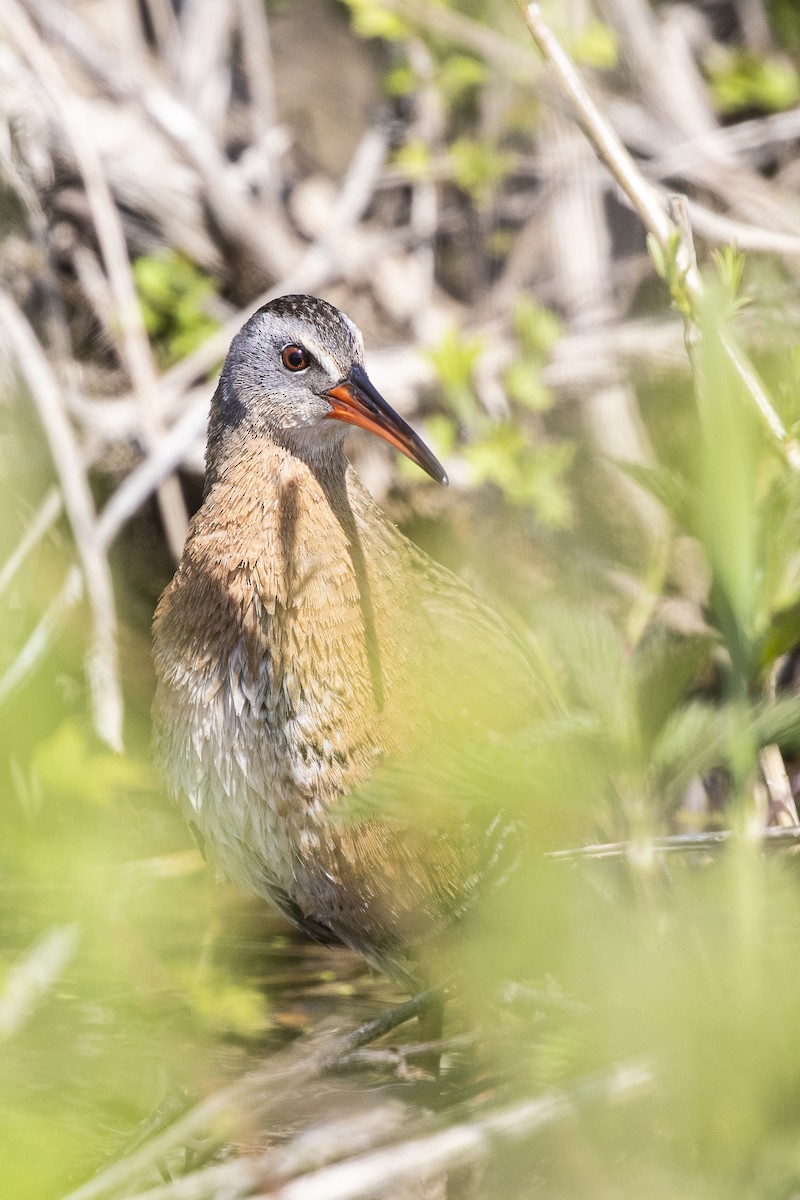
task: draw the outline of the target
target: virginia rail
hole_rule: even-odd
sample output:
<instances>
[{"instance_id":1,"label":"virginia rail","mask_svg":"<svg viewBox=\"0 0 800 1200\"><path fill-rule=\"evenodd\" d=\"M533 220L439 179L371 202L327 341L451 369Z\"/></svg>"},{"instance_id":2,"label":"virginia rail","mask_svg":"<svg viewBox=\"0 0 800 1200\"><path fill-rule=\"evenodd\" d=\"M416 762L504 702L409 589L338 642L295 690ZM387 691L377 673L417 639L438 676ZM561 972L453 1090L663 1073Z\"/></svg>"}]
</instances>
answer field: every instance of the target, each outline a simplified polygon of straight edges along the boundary
<instances>
[{"instance_id":1,"label":"virginia rail","mask_svg":"<svg viewBox=\"0 0 800 1200\"><path fill-rule=\"evenodd\" d=\"M154 625L157 689L154 710L156 748L171 787L220 870L247 890L264 896L313 938L342 941L397 975L413 979L414 945L462 913L487 876L502 871L516 834L512 823L499 817L478 828L466 817L434 832L416 810L338 819L341 798L365 787L380 765L427 747L430 760L446 738L483 739L526 722L533 708L541 709L542 687L522 645L507 625L466 586L407 540L379 509L344 456L344 438L352 424L368 430L400 450L442 484L446 473L429 449L373 387L364 369L362 336L354 324L328 302L309 296L284 296L256 311L232 342L210 410L204 500L192 523L179 568L158 604Z\"/></svg>"}]
</instances>

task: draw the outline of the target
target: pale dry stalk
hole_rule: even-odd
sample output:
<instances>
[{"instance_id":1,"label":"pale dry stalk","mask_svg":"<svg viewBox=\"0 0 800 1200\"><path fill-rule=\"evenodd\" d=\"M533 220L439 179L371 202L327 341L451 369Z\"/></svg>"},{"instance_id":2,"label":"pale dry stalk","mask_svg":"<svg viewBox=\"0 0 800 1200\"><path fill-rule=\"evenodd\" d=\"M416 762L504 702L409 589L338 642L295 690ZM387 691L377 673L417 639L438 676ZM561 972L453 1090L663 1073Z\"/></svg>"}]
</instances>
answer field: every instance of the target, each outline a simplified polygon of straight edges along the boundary
<instances>
[{"instance_id":1,"label":"pale dry stalk","mask_svg":"<svg viewBox=\"0 0 800 1200\"><path fill-rule=\"evenodd\" d=\"M110 568L98 534L94 504L80 452L72 428L65 411L60 387L28 321L10 297L0 294L0 325L39 414L59 480L60 488L75 540L92 611L93 633L87 665L95 727L100 737L116 750L122 749L123 700L119 678L116 609Z\"/></svg>"},{"instance_id":2,"label":"pale dry stalk","mask_svg":"<svg viewBox=\"0 0 800 1200\"><path fill-rule=\"evenodd\" d=\"M136 291L120 218L97 150L77 116L72 95L63 80L59 65L16 0L7 0L0 17L15 44L36 75L43 93L47 97L54 117L60 121L70 142L84 183L113 297L125 363L141 408L143 433L148 447L154 448L161 430L157 405L158 379ZM170 548L176 559L180 556L188 524L188 518L178 482L175 478L164 481L159 489L159 503Z\"/></svg>"},{"instance_id":3,"label":"pale dry stalk","mask_svg":"<svg viewBox=\"0 0 800 1200\"><path fill-rule=\"evenodd\" d=\"M575 66L546 21L539 3L526 3L520 0L523 17L542 56L565 97L571 102L575 116L598 155L610 170L667 262L674 257L675 273L681 288L695 309L701 304L704 293L702 279L679 229L666 213L659 195L644 177L620 139L594 101ZM763 425L788 464L794 471L800 471L800 445L788 434L752 366L728 333L723 331L720 336L726 355L746 394L760 416Z\"/></svg>"}]
</instances>

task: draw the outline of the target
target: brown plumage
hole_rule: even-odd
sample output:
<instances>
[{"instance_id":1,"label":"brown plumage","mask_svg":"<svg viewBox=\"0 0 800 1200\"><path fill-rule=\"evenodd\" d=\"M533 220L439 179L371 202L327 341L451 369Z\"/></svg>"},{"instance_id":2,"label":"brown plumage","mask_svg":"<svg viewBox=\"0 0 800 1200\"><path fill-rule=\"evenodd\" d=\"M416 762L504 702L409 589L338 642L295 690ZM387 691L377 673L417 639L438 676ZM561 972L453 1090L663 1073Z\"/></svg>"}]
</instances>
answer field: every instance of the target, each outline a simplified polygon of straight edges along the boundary
<instances>
[{"instance_id":1,"label":"brown plumage","mask_svg":"<svg viewBox=\"0 0 800 1200\"><path fill-rule=\"evenodd\" d=\"M480 739L523 722L542 698L538 680L514 634L466 586L423 554L386 519L345 459L343 443L348 424L360 424L392 442L442 482L445 474L430 452L372 388L363 369L361 336L334 307L312 297L283 297L256 313L234 340L211 408L205 499L191 526L179 570L161 598L153 624L158 688L154 709L155 743L168 780L220 869L246 889L266 896L314 937L338 939L402 971L407 947L463 909L501 843L505 824L497 821L487 840L465 820L435 835L410 810L409 818L336 820L339 798L366 784L380 765L454 735Z\"/></svg>"}]
</instances>

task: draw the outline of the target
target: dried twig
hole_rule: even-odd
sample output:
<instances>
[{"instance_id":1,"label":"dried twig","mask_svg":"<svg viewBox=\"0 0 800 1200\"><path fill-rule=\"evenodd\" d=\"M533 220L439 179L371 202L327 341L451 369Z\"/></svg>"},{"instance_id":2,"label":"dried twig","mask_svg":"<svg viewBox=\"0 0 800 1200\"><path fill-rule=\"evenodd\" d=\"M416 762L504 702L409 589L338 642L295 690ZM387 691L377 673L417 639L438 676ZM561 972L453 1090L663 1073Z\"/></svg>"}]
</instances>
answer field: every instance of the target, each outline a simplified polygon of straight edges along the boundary
<instances>
[{"instance_id":1,"label":"dried twig","mask_svg":"<svg viewBox=\"0 0 800 1200\"><path fill-rule=\"evenodd\" d=\"M277 110L271 49L266 5L257 0L238 0L239 17L242 33L242 50L243 64L251 94L251 103L248 110L253 129L254 140L262 145L267 134L277 124ZM278 180L272 180L273 193L278 193ZM271 165L274 172L275 166L274 161Z\"/></svg>"},{"instance_id":2,"label":"dried twig","mask_svg":"<svg viewBox=\"0 0 800 1200\"><path fill-rule=\"evenodd\" d=\"M179 24L180 52L174 57L183 94L205 128L211 131L218 144L223 133L225 117L231 91L231 73L228 50L232 31L233 15L232 5L214 0L184 0L181 6Z\"/></svg>"},{"instance_id":3,"label":"dried twig","mask_svg":"<svg viewBox=\"0 0 800 1200\"><path fill-rule=\"evenodd\" d=\"M429 1132L430 1120L426 1120L426 1132L396 1140L404 1116L398 1106L379 1109L367 1121L362 1114L357 1123L336 1121L300 1135L284 1148L205 1169L136 1195L130 1200L207 1200L224 1195L229 1200L251 1196L255 1200L357 1200L382 1196L399 1185L420 1181L484 1160L501 1147L530 1139L555 1123L577 1116L586 1107L602 1104L611 1106L637 1099L653 1091L653 1072L644 1063L632 1063L617 1067L607 1075L582 1081L567 1091L549 1093L481 1113L465 1121Z\"/></svg>"},{"instance_id":4,"label":"dried twig","mask_svg":"<svg viewBox=\"0 0 800 1200\"><path fill-rule=\"evenodd\" d=\"M689 834L681 834L653 838L648 841L648 849L657 854L705 852L716 850L728 844L734 836L730 829ZM630 841L590 845L578 848L551 852L547 857L562 861L574 861L586 859L622 859L638 852L640 844ZM800 826L767 827L758 831L758 840L764 849L775 849L800 843Z\"/></svg>"},{"instance_id":5,"label":"dried twig","mask_svg":"<svg viewBox=\"0 0 800 1200\"><path fill-rule=\"evenodd\" d=\"M617 1068L606 1076L581 1082L569 1091L553 1092L484 1113L458 1124L329 1166L271 1190L260 1193L252 1200L361 1200L386 1195L398 1185L422 1180L482 1161L503 1145L511 1145L527 1140L556 1123L576 1116L584 1107L600 1103L610 1106L640 1098L653 1089L654 1077L649 1067L641 1063L631 1063Z\"/></svg>"},{"instance_id":6,"label":"dried twig","mask_svg":"<svg viewBox=\"0 0 800 1200\"><path fill-rule=\"evenodd\" d=\"M152 26L155 39L161 56L164 61L169 62L174 54L178 39L178 25L176 16L170 0L144 0Z\"/></svg>"},{"instance_id":7,"label":"dried twig","mask_svg":"<svg viewBox=\"0 0 800 1200\"><path fill-rule=\"evenodd\" d=\"M183 461L189 447L203 435L207 420L207 405L204 398L203 403L192 407L160 441L158 449L129 474L104 507L96 523L95 534L100 548L106 552L126 522L156 489L159 483ZM73 567L68 571L62 586L10 667L0 680L0 704L6 701L48 652L69 614L83 597L83 578L80 569Z\"/></svg>"},{"instance_id":8,"label":"dried twig","mask_svg":"<svg viewBox=\"0 0 800 1200\"><path fill-rule=\"evenodd\" d=\"M64 1200L98 1200L124 1187L129 1187L161 1161L173 1150L208 1128L225 1113L241 1105L247 1105L250 1114L256 1109L269 1109L280 1103L287 1092L331 1069L341 1058L370 1043L418 1015L431 1000L431 992L425 992L396 1006L350 1031L296 1043L286 1053L275 1055L265 1067L255 1070L203 1100L168 1128L132 1154L102 1171L99 1175L69 1194Z\"/></svg>"},{"instance_id":9,"label":"dried twig","mask_svg":"<svg viewBox=\"0 0 800 1200\"><path fill-rule=\"evenodd\" d=\"M9 667L0 680L0 704L5 703L26 680L51 647L69 614L80 603L84 593L84 579L79 567L73 566L69 570L59 591Z\"/></svg>"},{"instance_id":10,"label":"dried twig","mask_svg":"<svg viewBox=\"0 0 800 1200\"><path fill-rule=\"evenodd\" d=\"M395 1103L374 1107L368 1112L360 1111L354 1116L331 1120L301 1132L283 1146L272 1147L257 1155L239 1157L197 1170L177 1178L168 1184L137 1193L129 1200L212 1200L224 1196L226 1200L236 1200L264 1187L328 1165L354 1154L358 1154L397 1136L407 1121L407 1112L403 1105Z\"/></svg>"},{"instance_id":11,"label":"dried twig","mask_svg":"<svg viewBox=\"0 0 800 1200\"><path fill-rule=\"evenodd\" d=\"M114 300L126 365L142 410L142 426L148 445L153 447L161 430L156 400L157 375L137 296L121 223L99 155L76 113L72 96L63 81L59 66L16 0L9 0L3 10L2 19L22 54L36 73L43 92L70 141L85 186ZM159 501L169 544L176 559L180 556L188 520L178 482L174 480L163 482L159 489Z\"/></svg>"},{"instance_id":12,"label":"dried twig","mask_svg":"<svg viewBox=\"0 0 800 1200\"><path fill-rule=\"evenodd\" d=\"M10 297L0 295L0 327L11 344L21 373L36 404L59 478L62 494L73 532L90 601L93 621L93 637L87 668L91 688L95 726L100 737L115 749L121 749L123 706L116 645L116 613L110 569L98 537L93 500L78 447L62 404L61 391L38 341L27 320Z\"/></svg>"},{"instance_id":13,"label":"dried twig","mask_svg":"<svg viewBox=\"0 0 800 1200\"><path fill-rule=\"evenodd\" d=\"M735 220L723 214L715 212L698 201L688 198L687 201L692 222L700 235L709 241L717 243L735 242L740 249L764 253L773 253L788 258L800 257L800 237L794 234L778 230L763 228L753 224Z\"/></svg>"},{"instance_id":14,"label":"dried twig","mask_svg":"<svg viewBox=\"0 0 800 1200\"><path fill-rule=\"evenodd\" d=\"M779 747L774 743L763 747L759 755L762 773L768 791L772 809L772 816L776 824L783 827L796 827L800 822L795 801L783 758Z\"/></svg>"},{"instance_id":15,"label":"dried twig","mask_svg":"<svg viewBox=\"0 0 800 1200\"><path fill-rule=\"evenodd\" d=\"M48 492L30 524L15 549L0 569L0 597L8 587L28 556L59 517L64 508L61 494L57 488L53 487Z\"/></svg>"},{"instance_id":16,"label":"dried twig","mask_svg":"<svg viewBox=\"0 0 800 1200\"><path fill-rule=\"evenodd\" d=\"M226 239L267 276L278 279L291 269L300 248L277 205L259 207L252 202L237 172L190 105L159 80L137 74L131 64L112 57L77 14L47 0L25 0L51 40L65 46L81 65L89 78L114 99L132 103L146 115L150 124L166 136L181 156L196 172L202 186L203 200Z\"/></svg>"},{"instance_id":17,"label":"dried twig","mask_svg":"<svg viewBox=\"0 0 800 1200\"><path fill-rule=\"evenodd\" d=\"M565 96L571 101L577 119L602 161L606 163L667 262L673 259L679 287L695 308L699 306L704 294L702 281L678 228L667 216L657 192L646 180L617 135L592 99L575 66L545 20L539 3L519 1L524 19L538 48ZM800 472L800 444L789 436L753 368L729 334L723 331L720 336L727 357L768 432L792 469Z\"/></svg>"}]
</instances>

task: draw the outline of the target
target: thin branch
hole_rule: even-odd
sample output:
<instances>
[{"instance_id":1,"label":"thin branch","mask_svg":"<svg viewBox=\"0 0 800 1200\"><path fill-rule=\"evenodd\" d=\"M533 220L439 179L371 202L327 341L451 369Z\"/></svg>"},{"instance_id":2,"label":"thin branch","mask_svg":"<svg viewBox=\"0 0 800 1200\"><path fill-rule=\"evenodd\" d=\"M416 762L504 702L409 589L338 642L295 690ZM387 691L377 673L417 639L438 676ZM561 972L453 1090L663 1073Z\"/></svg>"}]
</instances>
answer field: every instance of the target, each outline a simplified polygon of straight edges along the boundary
<instances>
[{"instance_id":1,"label":"thin branch","mask_svg":"<svg viewBox=\"0 0 800 1200\"><path fill-rule=\"evenodd\" d=\"M190 448L205 435L208 413L208 400L204 397L201 402L192 406L172 428L162 436L156 449L126 477L108 501L99 516L97 527L102 546L109 548L125 524L157 488L160 482L178 467L184 460Z\"/></svg>"},{"instance_id":2,"label":"thin branch","mask_svg":"<svg viewBox=\"0 0 800 1200\"><path fill-rule=\"evenodd\" d=\"M740 249L761 253L772 253L788 258L800 257L800 239L797 235L764 228L748 222L739 221L717 212L691 198L686 198L692 222L699 234L708 241L720 244L735 242Z\"/></svg>"},{"instance_id":3,"label":"thin branch","mask_svg":"<svg viewBox=\"0 0 800 1200\"><path fill-rule=\"evenodd\" d=\"M601 159L608 167L667 261L673 256L681 288L696 309L703 297L703 282L679 229L668 217L656 190L644 177L620 139L593 100L574 64L544 19L540 4L519 0L522 15L542 56L563 93L571 102L576 118ZM789 436L753 368L728 334L722 333L721 338L724 349L739 379L762 419L763 424L793 470L800 471L800 444Z\"/></svg>"},{"instance_id":4,"label":"thin branch","mask_svg":"<svg viewBox=\"0 0 800 1200\"><path fill-rule=\"evenodd\" d=\"M130 65L112 57L75 12L66 10L62 4L55 8L44 0L26 0L45 30L50 41L65 46L93 81L98 83L114 99L127 101L137 106L180 153L196 172L202 184L203 198L221 231L270 277L279 278L291 269L298 253L298 244L278 206L258 207L252 203L234 168L191 107L166 88L132 71Z\"/></svg>"},{"instance_id":5,"label":"thin branch","mask_svg":"<svg viewBox=\"0 0 800 1200\"><path fill-rule=\"evenodd\" d=\"M123 710L116 641L117 627L113 585L105 552L98 539L93 500L75 437L63 407L61 392L50 366L27 320L10 297L0 294L0 327L10 343L20 371L36 405L58 475L65 506L70 520L89 596L93 622L93 636L87 666L93 704L94 723L99 736L115 749L121 749Z\"/></svg>"},{"instance_id":6,"label":"thin branch","mask_svg":"<svg viewBox=\"0 0 800 1200\"><path fill-rule=\"evenodd\" d=\"M569 1091L551 1092L482 1114L470 1120L330 1166L258 1195L252 1200L362 1200L385 1195L399 1185L429 1179L443 1172L465 1167L482 1161L503 1146L524 1142L552 1125L577 1116L585 1106L601 1104L610 1106L639 1099L653 1089L654 1077L649 1067L641 1063L630 1063L618 1067L606 1076L582 1082Z\"/></svg>"},{"instance_id":7,"label":"thin branch","mask_svg":"<svg viewBox=\"0 0 800 1200\"><path fill-rule=\"evenodd\" d=\"M541 54L562 92L571 103L575 116L601 160L607 165L647 229L666 250L674 233L674 227L667 217L656 191L644 178L623 143L596 105L574 64L546 22L538 3L526 4L520 0L523 17Z\"/></svg>"},{"instance_id":8,"label":"thin branch","mask_svg":"<svg viewBox=\"0 0 800 1200\"><path fill-rule=\"evenodd\" d=\"M671 176L685 169L687 161L701 161L720 148L729 153L736 155L748 153L768 157L774 156L774 147L780 143L796 141L800 136L800 107L783 112L779 112L721 127L676 142L648 164L662 176Z\"/></svg>"},{"instance_id":9,"label":"thin branch","mask_svg":"<svg viewBox=\"0 0 800 1200\"><path fill-rule=\"evenodd\" d=\"M800 822L793 792L781 751L777 744L772 743L762 748L759 755L761 768L767 788L777 824L783 827L797 826Z\"/></svg>"},{"instance_id":10,"label":"thin branch","mask_svg":"<svg viewBox=\"0 0 800 1200\"><path fill-rule=\"evenodd\" d=\"M174 9L170 0L143 0L149 17L160 56L164 62L169 63L178 43L178 24Z\"/></svg>"},{"instance_id":11,"label":"thin branch","mask_svg":"<svg viewBox=\"0 0 800 1200\"><path fill-rule=\"evenodd\" d=\"M82 599L84 594L84 579L79 567L71 566L59 591L30 635L15 659L0 680L0 704L4 703L28 677L48 652L69 615Z\"/></svg>"},{"instance_id":12,"label":"thin branch","mask_svg":"<svg viewBox=\"0 0 800 1200\"><path fill-rule=\"evenodd\" d=\"M64 1200L95 1200L123 1187L129 1187L160 1162L173 1150L181 1146L202 1131L209 1129L220 1116L238 1106L246 1105L251 1115L254 1109L273 1108L302 1083L318 1077L336 1065L341 1058L352 1053L415 1017L430 1001L432 993L425 992L390 1009L348 1032L294 1044L288 1052L274 1056L266 1066L255 1070L203 1100L161 1133L149 1140L147 1144L108 1168L68 1195Z\"/></svg>"},{"instance_id":13,"label":"thin branch","mask_svg":"<svg viewBox=\"0 0 800 1200\"><path fill-rule=\"evenodd\" d=\"M315 1170L339 1161L345 1157L366 1151L397 1136L406 1120L406 1109L398 1103L390 1103L359 1112L354 1116L331 1120L303 1131L285 1145L270 1148L257 1155L237 1157L222 1163L202 1168L180 1177L168 1184L151 1188L131 1196L129 1200L212 1200L223 1196L228 1200L250 1195L268 1181L287 1180L306 1171Z\"/></svg>"},{"instance_id":14,"label":"thin branch","mask_svg":"<svg viewBox=\"0 0 800 1200\"><path fill-rule=\"evenodd\" d=\"M231 58L229 51L234 16L232 4L218 0L183 0L180 7L179 25L180 45L175 61L180 86L187 103L205 128L211 132L217 145L224 139L224 124L231 97Z\"/></svg>"},{"instance_id":15,"label":"thin branch","mask_svg":"<svg viewBox=\"0 0 800 1200\"><path fill-rule=\"evenodd\" d=\"M156 451L129 474L104 507L96 523L96 536L100 547L106 552L127 521L170 473L184 460L189 448L203 435L207 421L207 402L204 398L202 403L192 407L161 440ZM11 666L0 680L0 704L6 701L48 652L68 616L83 597L83 577L79 568L71 567L60 589Z\"/></svg>"},{"instance_id":16,"label":"thin branch","mask_svg":"<svg viewBox=\"0 0 800 1200\"><path fill-rule=\"evenodd\" d=\"M473 1046L477 1040L477 1033L472 1032L420 1043L416 1043L394 1047L363 1047L344 1057L336 1064L336 1071L349 1072L356 1068L373 1069L377 1067L389 1067L402 1070L416 1059L425 1059L432 1055L440 1056Z\"/></svg>"},{"instance_id":17,"label":"thin branch","mask_svg":"<svg viewBox=\"0 0 800 1200\"><path fill-rule=\"evenodd\" d=\"M264 138L277 122L277 114L273 62L266 5L260 0L238 0L238 7L242 38L242 60L250 96L248 111L255 142L263 144ZM274 186L276 192L280 189Z\"/></svg>"},{"instance_id":18,"label":"thin branch","mask_svg":"<svg viewBox=\"0 0 800 1200\"><path fill-rule=\"evenodd\" d=\"M648 841L648 848L657 854L704 852L716 850L728 844L734 836L730 830L719 830L690 834L681 834L654 838ZM561 861L577 861L587 859L623 859L638 851L640 845L631 841L621 841L550 852L548 858ZM800 826L783 826L761 829L758 838L764 849L775 849L785 845L791 846L800 843Z\"/></svg>"},{"instance_id":19,"label":"thin branch","mask_svg":"<svg viewBox=\"0 0 800 1200\"><path fill-rule=\"evenodd\" d=\"M0 597L8 587L28 556L59 517L64 507L61 492L54 486L49 491L15 549L0 569Z\"/></svg>"},{"instance_id":20,"label":"thin branch","mask_svg":"<svg viewBox=\"0 0 800 1200\"><path fill-rule=\"evenodd\" d=\"M114 202L99 155L74 107L73 97L65 85L57 62L16 0L7 0L2 12L2 19L22 55L32 67L56 117L61 123L70 142L83 180L113 296L125 362L142 411L142 426L148 446L153 447L160 432L160 422L156 400L158 389L157 375L137 296L120 217ZM188 519L178 481L171 479L163 482L159 490L159 502L170 547L175 558L179 558L185 536Z\"/></svg>"}]
</instances>

